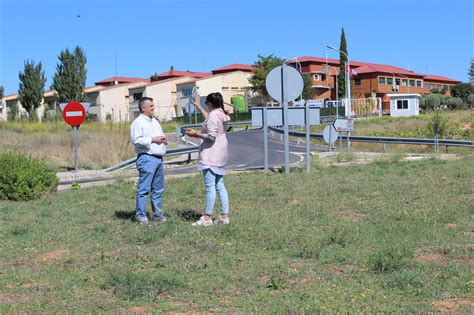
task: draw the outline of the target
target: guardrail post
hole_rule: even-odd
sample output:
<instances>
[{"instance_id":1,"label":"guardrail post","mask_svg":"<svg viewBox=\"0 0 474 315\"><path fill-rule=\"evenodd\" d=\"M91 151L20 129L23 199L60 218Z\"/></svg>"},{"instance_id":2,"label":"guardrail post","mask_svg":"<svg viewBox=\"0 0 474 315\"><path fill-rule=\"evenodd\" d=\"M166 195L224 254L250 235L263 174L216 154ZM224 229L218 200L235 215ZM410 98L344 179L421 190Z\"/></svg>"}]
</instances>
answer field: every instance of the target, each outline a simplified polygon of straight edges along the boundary
<instances>
[{"instance_id":1,"label":"guardrail post","mask_svg":"<svg viewBox=\"0 0 474 315\"><path fill-rule=\"evenodd\" d=\"M386 153L386 143L383 143L383 152Z\"/></svg>"}]
</instances>

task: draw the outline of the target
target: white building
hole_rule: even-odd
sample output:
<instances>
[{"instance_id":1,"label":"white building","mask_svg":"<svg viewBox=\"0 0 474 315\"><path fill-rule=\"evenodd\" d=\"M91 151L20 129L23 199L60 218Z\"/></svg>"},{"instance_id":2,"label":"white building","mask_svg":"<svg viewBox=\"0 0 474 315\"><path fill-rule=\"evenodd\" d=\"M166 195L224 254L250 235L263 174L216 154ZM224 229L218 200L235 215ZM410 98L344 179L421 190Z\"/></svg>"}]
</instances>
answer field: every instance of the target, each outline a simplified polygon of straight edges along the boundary
<instances>
[{"instance_id":1,"label":"white building","mask_svg":"<svg viewBox=\"0 0 474 315\"><path fill-rule=\"evenodd\" d=\"M388 94L390 101L390 116L396 117L409 116L414 116L419 115L419 102L420 94Z\"/></svg>"},{"instance_id":2,"label":"white building","mask_svg":"<svg viewBox=\"0 0 474 315\"><path fill-rule=\"evenodd\" d=\"M142 97L150 97L154 99L155 109L155 118L161 121L169 121L177 116L177 100L176 96L177 84L181 84L194 81L195 79L189 76L175 77L154 82L137 87L129 88L130 109L131 113L130 112L131 121L135 117L139 115L138 102Z\"/></svg>"},{"instance_id":3,"label":"white building","mask_svg":"<svg viewBox=\"0 0 474 315\"><path fill-rule=\"evenodd\" d=\"M192 96L192 90L197 88L199 95L204 97L213 92L220 92L224 98L225 108L228 112L233 113L233 107L230 105L232 96L237 95L245 95L246 91L250 86L248 79L253 75L252 71L253 67L249 65L234 64L221 68L212 71L212 75L181 84L177 84L177 96L179 112L178 113L179 116L183 115L183 109L189 112L189 103Z\"/></svg>"}]
</instances>

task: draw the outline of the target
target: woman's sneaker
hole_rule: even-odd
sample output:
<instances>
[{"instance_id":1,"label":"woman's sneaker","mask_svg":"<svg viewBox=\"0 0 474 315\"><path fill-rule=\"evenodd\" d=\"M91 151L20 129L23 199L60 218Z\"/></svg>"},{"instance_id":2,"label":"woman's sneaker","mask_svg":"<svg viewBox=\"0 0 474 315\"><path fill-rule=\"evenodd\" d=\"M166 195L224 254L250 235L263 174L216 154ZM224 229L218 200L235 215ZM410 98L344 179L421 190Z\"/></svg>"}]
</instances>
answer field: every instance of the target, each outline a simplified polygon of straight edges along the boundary
<instances>
[{"instance_id":1,"label":"woman's sneaker","mask_svg":"<svg viewBox=\"0 0 474 315\"><path fill-rule=\"evenodd\" d=\"M229 216L228 215L224 217L225 216L220 215L219 219L218 220L220 224L229 224L230 222Z\"/></svg>"},{"instance_id":2,"label":"woman's sneaker","mask_svg":"<svg viewBox=\"0 0 474 315\"><path fill-rule=\"evenodd\" d=\"M208 227L213 226L213 222L212 219L208 220L206 220L204 216L201 216L199 220L197 222L193 223L192 222L192 226L201 226Z\"/></svg>"}]
</instances>

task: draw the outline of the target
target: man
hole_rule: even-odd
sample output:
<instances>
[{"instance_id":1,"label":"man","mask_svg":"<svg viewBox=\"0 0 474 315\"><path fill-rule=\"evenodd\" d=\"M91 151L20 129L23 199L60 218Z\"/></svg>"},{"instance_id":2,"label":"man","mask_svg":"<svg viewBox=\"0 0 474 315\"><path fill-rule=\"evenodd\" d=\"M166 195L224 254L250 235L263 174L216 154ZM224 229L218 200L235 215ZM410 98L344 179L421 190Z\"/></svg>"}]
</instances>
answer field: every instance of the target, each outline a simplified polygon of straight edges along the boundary
<instances>
[{"instance_id":1,"label":"man","mask_svg":"<svg viewBox=\"0 0 474 315\"><path fill-rule=\"evenodd\" d=\"M151 204L153 212L153 221L160 222L166 221L166 217L162 213L162 194L164 190L164 174L163 157L166 152L167 138L157 120L153 118L155 106L152 98L146 97L142 97L139 101L138 106L141 114L131 123L131 140L134 145L137 156L136 165L139 172L139 181L136 196L136 220L142 224L148 224L148 219L146 214L147 198L151 191Z\"/></svg>"}]
</instances>

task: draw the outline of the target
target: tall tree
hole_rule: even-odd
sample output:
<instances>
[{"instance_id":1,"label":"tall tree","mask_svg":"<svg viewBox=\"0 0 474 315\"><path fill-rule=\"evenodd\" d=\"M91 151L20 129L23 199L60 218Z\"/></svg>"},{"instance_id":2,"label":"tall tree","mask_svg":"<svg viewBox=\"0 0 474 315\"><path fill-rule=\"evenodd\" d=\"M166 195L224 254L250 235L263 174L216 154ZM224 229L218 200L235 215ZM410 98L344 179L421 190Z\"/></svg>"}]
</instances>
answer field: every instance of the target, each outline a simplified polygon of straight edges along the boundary
<instances>
[{"instance_id":1,"label":"tall tree","mask_svg":"<svg viewBox=\"0 0 474 315\"><path fill-rule=\"evenodd\" d=\"M474 94L474 86L468 83L459 83L452 87L451 92L452 92L452 96L455 97L461 98L464 102L466 102L470 94Z\"/></svg>"},{"instance_id":2,"label":"tall tree","mask_svg":"<svg viewBox=\"0 0 474 315\"><path fill-rule=\"evenodd\" d=\"M34 61L27 60L24 64L24 71L19 73L19 80L20 80L18 93L19 95L19 100L24 109L29 113L31 117L35 116L33 112L40 106L43 98L44 88L46 81L44 71L42 68L41 62L36 66Z\"/></svg>"},{"instance_id":3,"label":"tall tree","mask_svg":"<svg viewBox=\"0 0 474 315\"><path fill-rule=\"evenodd\" d=\"M345 97L346 93L346 73L345 66L348 60L347 56L348 56L346 39L345 36L344 28L342 28L341 36L340 41L340 69L338 79L338 94L340 98Z\"/></svg>"},{"instance_id":4,"label":"tall tree","mask_svg":"<svg viewBox=\"0 0 474 315\"><path fill-rule=\"evenodd\" d=\"M470 81L470 84L473 85L474 85L474 58L471 58L470 68L468 73Z\"/></svg>"},{"instance_id":5,"label":"tall tree","mask_svg":"<svg viewBox=\"0 0 474 315\"><path fill-rule=\"evenodd\" d=\"M53 79L52 89L56 90L58 101L61 102L80 101L84 100L84 89L86 81L87 73L85 66L87 59L82 49L77 45L72 53L67 48L58 55L59 62L56 67L56 72Z\"/></svg>"},{"instance_id":6,"label":"tall tree","mask_svg":"<svg viewBox=\"0 0 474 315\"><path fill-rule=\"evenodd\" d=\"M3 99L4 95L4 87L2 86L0 86L0 99Z\"/></svg>"},{"instance_id":7,"label":"tall tree","mask_svg":"<svg viewBox=\"0 0 474 315\"><path fill-rule=\"evenodd\" d=\"M310 74L302 74L303 78L304 86L302 93L302 95L303 99L307 100L308 99L312 99L314 96L316 92L315 88L312 87L312 83L311 76Z\"/></svg>"},{"instance_id":8,"label":"tall tree","mask_svg":"<svg viewBox=\"0 0 474 315\"><path fill-rule=\"evenodd\" d=\"M253 75L249 78L249 82L251 86L251 90L256 93L260 94L263 98L265 102L269 102L270 97L266 89L266 85L265 84L268 73L274 68L283 64L284 60L272 54L268 56L264 56L258 55L259 60L258 60L252 65L254 66Z\"/></svg>"}]
</instances>

